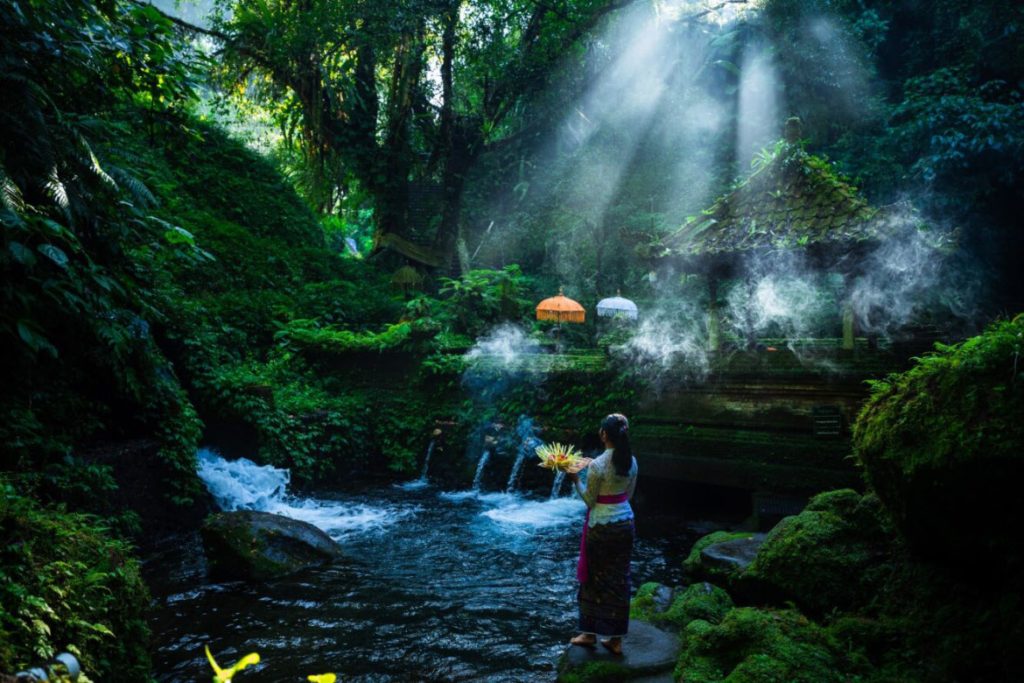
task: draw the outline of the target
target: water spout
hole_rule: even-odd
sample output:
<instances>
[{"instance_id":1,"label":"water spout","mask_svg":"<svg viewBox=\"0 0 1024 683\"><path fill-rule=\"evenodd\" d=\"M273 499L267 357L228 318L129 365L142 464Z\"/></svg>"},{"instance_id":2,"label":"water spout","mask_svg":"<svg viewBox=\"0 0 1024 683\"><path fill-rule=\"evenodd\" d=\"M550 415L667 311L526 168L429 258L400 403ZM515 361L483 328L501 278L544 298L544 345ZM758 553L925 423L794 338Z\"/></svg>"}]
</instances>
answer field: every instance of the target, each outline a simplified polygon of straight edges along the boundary
<instances>
[{"instance_id":1,"label":"water spout","mask_svg":"<svg viewBox=\"0 0 1024 683\"><path fill-rule=\"evenodd\" d=\"M517 426L517 432L521 439L516 459L509 477L506 488L506 493L513 493L516 488L523 465L528 456L534 452L537 446L541 445L540 440L535 436L533 420L528 417L520 416Z\"/></svg>"},{"instance_id":2,"label":"water spout","mask_svg":"<svg viewBox=\"0 0 1024 683\"><path fill-rule=\"evenodd\" d=\"M481 485L484 472L491 455L491 451L487 448L483 453L478 463L473 482L472 488L475 492L481 490Z\"/></svg>"},{"instance_id":3,"label":"water spout","mask_svg":"<svg viewBox=\"0 0 1024 683\"><path fill-rule=\"evenodd\" d=\"M432 438L429 443L426 452L424 462L419 480L421 482L425 484L428 482L428 471L431 457L435 447L436 440Z\"/></svg>"},{"instance_id":4,"label":"water spout","mask_svg":"<svg viewBox=\"0 0 1024 683\"><path fill-rule=\"evenodd\" d=\"M560 497L560 493L565 476L565 472L561 471L558 471L555 476L551 491L550 498L552 500Z\"/></svg>"}]
</instances>

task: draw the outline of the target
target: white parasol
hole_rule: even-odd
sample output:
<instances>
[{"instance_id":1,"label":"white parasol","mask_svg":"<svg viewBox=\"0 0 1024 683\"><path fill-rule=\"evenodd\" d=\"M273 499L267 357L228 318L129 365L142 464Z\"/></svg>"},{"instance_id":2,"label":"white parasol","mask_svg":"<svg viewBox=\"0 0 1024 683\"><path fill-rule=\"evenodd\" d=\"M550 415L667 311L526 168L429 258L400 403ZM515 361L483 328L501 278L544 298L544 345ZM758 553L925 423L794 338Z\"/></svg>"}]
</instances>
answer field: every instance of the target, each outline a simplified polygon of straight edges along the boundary
<instances>
[{"instance_id":1,"label":"white parasol","mask_svg":"<svg viewBox=\"0 0 1024 683\"><path fill-rule=\"evenodd\" d=\"M621 297L621 292L618 296L606 298L598 302L597 307L597 315L601 317L616 317L621 316L633 320L638 319L638 309L635 303L628 299Z\"/></svg>"}]
</instances>

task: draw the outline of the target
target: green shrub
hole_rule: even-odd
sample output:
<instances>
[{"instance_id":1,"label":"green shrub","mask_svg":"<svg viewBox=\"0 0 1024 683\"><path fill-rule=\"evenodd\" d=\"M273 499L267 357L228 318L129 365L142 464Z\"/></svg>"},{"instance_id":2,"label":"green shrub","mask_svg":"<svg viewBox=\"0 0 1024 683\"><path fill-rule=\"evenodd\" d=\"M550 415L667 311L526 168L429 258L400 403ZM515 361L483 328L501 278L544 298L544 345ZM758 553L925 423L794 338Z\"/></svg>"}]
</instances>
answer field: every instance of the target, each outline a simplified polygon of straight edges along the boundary
<instances>
[{"instance_id":1,"label":"green shrub","mask_svg":"<svg viewBox=\"0 0 1024 683\"><path fill-rule=\"evenodd\" d=\"M1016 501L1024 480L1024 380L1024 315L992 325L982 334L954 346L937 346L937 351L920 358L911 369L873 384L872 393L853 428L854 449L868 480L913 550L935 561L984 571L1020 565L1022 558L1017 530L1024 524L1024 509Z\"/></svg>"},{"instance_id":2,"label":"green shrub","mask_svg":"<svg viewBox=\"0 0 1024 683\"><path fill-rule=\"evenodd\" d=\"M43 507L17 493L8 482L0 482L0 535L3 539L0 562L0 670L9 672L44 663L57 653L66 649L78 657L86 674L94 681L138 681L149 679L148 629L144 619L149 597L140 575L139 566L126 543L111 537L108 528L96 517Z\"/></svg>"}]
</instances>

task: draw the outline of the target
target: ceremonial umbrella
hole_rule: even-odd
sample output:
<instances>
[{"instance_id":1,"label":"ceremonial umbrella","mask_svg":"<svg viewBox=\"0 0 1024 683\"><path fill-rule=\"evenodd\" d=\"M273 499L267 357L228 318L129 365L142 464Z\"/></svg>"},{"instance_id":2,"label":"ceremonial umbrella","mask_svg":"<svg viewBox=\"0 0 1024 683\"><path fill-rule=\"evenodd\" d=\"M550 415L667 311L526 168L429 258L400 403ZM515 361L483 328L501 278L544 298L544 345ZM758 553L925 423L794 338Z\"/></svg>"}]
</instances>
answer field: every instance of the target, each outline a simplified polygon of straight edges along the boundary
<instances>
[{"instance_id":1,"label":"ceremonial umbrella","mask_svg":"<svg viewBox=\"0 0 1024 683\"><path fill-rule=\"evenodd\" d=\"M613 317L622 316L634 320L638 319L638 309L635 303L628 299L621 297L621 292L616 296L603 299L597 303L597 314L601 317Z\"/></svg>"},{"instance_id":2,"label":"ceremonial umbrella","mask_svg":"<svg viewBox=\"0 0 1024 683\"><path fill-rule=\"evenodd\" d=\"M558 295L544 300L536 306L537 320L577 323L585 323L585 309L577 302L564 296L561 287Z\"/></svg>"},{"instance_id":3,"label":"ceremonial umbrella","mask_svg":"<svg viewBox=\"0 0 1024 683\"><path fill-rule=\"evenodd\" d=\"M419 287L422 283L424 278L416 269L408 265L400 267L392 276L391 281L392 285L401 289L404 294L408 294L408 289Z\"/></svg>"}]
</instances>

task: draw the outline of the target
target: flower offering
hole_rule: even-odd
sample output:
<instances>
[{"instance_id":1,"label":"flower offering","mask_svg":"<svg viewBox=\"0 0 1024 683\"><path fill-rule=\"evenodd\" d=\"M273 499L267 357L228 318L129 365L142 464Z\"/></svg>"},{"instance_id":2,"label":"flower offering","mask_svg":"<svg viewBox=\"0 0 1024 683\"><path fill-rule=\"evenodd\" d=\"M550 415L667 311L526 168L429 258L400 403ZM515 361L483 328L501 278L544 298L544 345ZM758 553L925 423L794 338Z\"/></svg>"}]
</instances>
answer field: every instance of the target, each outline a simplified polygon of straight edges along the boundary
<instances>
[{"instance_id":1,"label":"flower offering","mask_svg":"<svg viewBox=\"0 0 1024 683\"><path fill-rule=\"evenodd\" d=\"M552 470L570 473L577 473L587 466L591 462L590 458L583 457L573 446L559 443L552 443L537 447L536 452L540 460L539 466Z\"/></svg>"}]
</instances>

